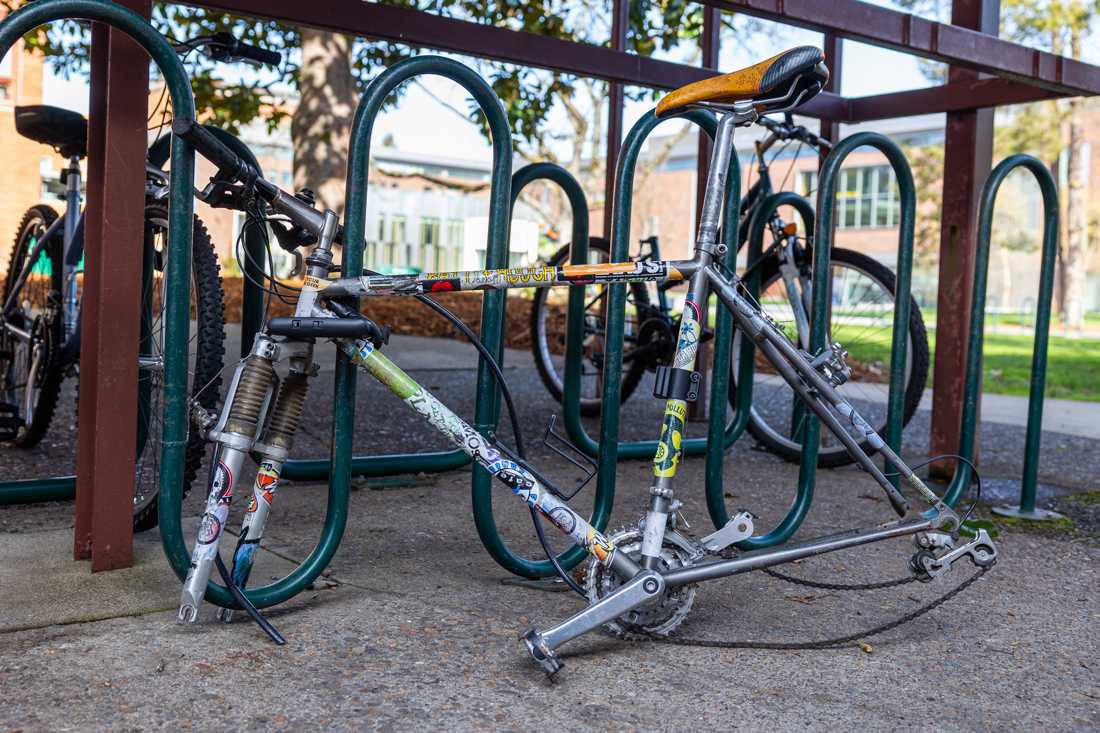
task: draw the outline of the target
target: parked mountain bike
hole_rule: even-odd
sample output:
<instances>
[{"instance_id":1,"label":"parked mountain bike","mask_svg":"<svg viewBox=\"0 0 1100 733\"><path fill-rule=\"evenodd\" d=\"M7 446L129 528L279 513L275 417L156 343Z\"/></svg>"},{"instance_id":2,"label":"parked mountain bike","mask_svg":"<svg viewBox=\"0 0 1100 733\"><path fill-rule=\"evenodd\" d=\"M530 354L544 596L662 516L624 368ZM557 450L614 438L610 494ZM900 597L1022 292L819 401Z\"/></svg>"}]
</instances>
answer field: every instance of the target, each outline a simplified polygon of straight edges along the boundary
<instances>
[{"instance_id":1,"label":"parked mountain bike","mask_svg":"<svg viewBox=\"0 0 1100 733\"><path fill-rule=\"evenodd\" d=\"M82 206L81 160L87 156L87 120L77 112L45 105L16 107L15 128L24 137L52 147L69 161L60 178L66 188L63 211L42 203L31 207L18 225L0 301L0 441L17 448L30 449L46 434L54 415L64 378L79 375L85 221ZM140 532L156 525L161 442L164 276L168 237L168 177L161 169L167 159L167 147L154 143L146 165L139 365L138 433L133 528ZM207 230L196 216L194 221L192 251L192 298L195 305L190 371L193 393L203 404L214 405L217 399L224 354L224 313L219 264ZM278 63L281 55L242 43L227 32L188 40L174 46L181 56L199 49L216 60ZM188 442L184 491L188 490L202 460L204 444L194 437Z\"/></svg>"},{"instance_id":2,"label":"parked mountain bike","mask_svg":"<svg viewBox=\"0 0 1100 733\"><path fill-rule=\"evenodd\" d=\"M832 300L829 325L830 337L844 341L857 371L857 378L838 389L861 408L865 417L882 433L886 423L886 377L890 366L881 360L891 341L896 284L892 270L873 258L852 249L833 248L830 257ZM759 259L747 265L743 278L758 273L761 280L760 301L804 349L809 345L812 291L812 235L800 236L797 223L784 221L776 212L767 224L770 242ZM674 282L657 285L633 282L628 289L620 399L626 402L647 372L672 363L681 312L673 309L668 290L684 285ZM783 381L768 373L758 375L748 429L755 439L770 451L795 463L801 459L801 440L806 414ZM531 310L532 351L539 376L556 401L562 400L564 377L565 321L564 299L553 303L550 289L536 291ZM760 118L768 134L756 142L758 177L741 201L738 250L745 246L753 214L774 191L766 154L778 143L798 142L826 152L831 144L793 121L788 114L783 122ZM593 284L586 288L580 407L582 416L599 415L603 379L606 285ZM907 424L918 407L927 379L929 359L928 338L919 307L913 298L910 308L909 341L903 423ZM852 457L831 434L822 434L818 457L818 466L833 467L852 463ZM662 260L657 236L641 239L634 261L651 262ZM590 263L610 262L610 243L604 238L589 238ZM736 404L740 330L735 330L730 404ZM569 262L570 246L565 244L546 263L555 267ZM873 452L873 447L863 441L863 450Z\"/></svg>"},{"instance_id":3,"label":"parked mountain bike","mask_svg":"<svg viewBox=\"0 0 1100 733\"><path fill-rule=\"evenodd\" d=\"M739 277L724 265L727 249L718 236L735 127L753 124L764 112L790 110L819 92L829 76L819 49L801 46L740 72L705 80L670 93L657 104L657 117L671 117L697 107L720 111L694 256L691 260L553 266L384 276L369 272L332 280L334 245L342 237L337 215L270 183L191 119L175 119L172 128L220 171L199 196L233 187L253 222L279 217L287 223L279 237L282 247L313 246L293 316L270 318L237 369L220 412L193 405L194 426L215 445L207 502L181 595L178 620L194 623L215 565L233 596L278 641L282 640L243 595L255 552L263 536L281 472L305 408L318 340L330 340L358 367L369 373L516 495L530 509L540 542L564 582L588 600L585 608L544 632L529 626L520 635L531 656L549 676L563 667L556 651L567 642L602 626L619 635L665 638L682 624L692 607L698 583L892 538L912 536L918 548L907 563L911 577L927 581L945 574L964 556L985 572L997 559L996 547L983 529L970 542L958 539L963 518L943 502L875 432L837 389L850 375L841 345L832 341L815 355L799 345L748 296ZM663 367L656 395L665 401L645 520L613 535L605 535L567 504L570 497L527 460L511 393L493 355L456 316L423 295L440 291L562 287L586 283L689 282L672 365ZM728 551L754 533L754 516L743 510L719 530L699 540L688 535L672 490L681 453L687 402L697 398L696 354L702 328L701 310L712 290L766 359L882 489L898 520L735 556ZM516 439L514 448L470 426L382 353L389 330L360 314L355 297L417 297L453 322L474 343L500 387ZM217 554L236 487L249 486L243 471L250 455L259 463L230 571ZM547 520L591 555L583 588L561 565L544 538L540 520ZM915 509L843 425L860 424L896 476L919 495L923 506ZM275 368L285 362L290 368L281 379Z\"/></svg>"}]
</instances>

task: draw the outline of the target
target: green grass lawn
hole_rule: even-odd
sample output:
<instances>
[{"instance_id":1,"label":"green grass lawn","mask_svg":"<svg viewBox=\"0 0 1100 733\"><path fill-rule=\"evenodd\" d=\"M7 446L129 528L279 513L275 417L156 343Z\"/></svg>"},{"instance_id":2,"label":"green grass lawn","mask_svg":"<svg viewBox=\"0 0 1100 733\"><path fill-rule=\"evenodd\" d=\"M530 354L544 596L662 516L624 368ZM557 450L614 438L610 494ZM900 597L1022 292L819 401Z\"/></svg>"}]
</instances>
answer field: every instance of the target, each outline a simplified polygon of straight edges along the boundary
<instances>
[{"instance_id":1,"label":"green grass lawn","mask_svg":"<svg viewBox=\"0 0 1100 733\"><path fill-rule=\"evenodd\" d=\"M1072 339L1051 335L1049 342L1047 375L1045 394L1050 397L1086 401L1100 401L1100 339ZM987 333L984 339L983 390L990 393L1027 396L1030 385L1030 373L1033 338L1029 335L1008 335ZM861 332L858 341L846 340L843 326L834 337L848 349L853 359L864 363L889 363L890 335L886 330L872 334ZM935 332L929 334L931 351L935 350Z\"/></svg>"}]
</instances>

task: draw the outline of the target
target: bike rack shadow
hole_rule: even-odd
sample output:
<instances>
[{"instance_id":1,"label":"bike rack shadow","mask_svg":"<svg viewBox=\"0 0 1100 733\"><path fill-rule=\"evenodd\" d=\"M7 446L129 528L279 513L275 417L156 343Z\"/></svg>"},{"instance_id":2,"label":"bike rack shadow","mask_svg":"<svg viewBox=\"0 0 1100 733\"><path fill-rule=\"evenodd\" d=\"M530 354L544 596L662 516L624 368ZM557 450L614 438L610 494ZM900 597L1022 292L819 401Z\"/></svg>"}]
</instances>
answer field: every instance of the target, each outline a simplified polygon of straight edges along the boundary
<instances>
[{"instance_id":1,"label":"bike rack shadow","mask_svg":"<svg viewBox=\"0 0 1100 733\"><path fill-rule=\"evenodd\" d=\"M259 265L265 256L264 241L253 226L245 231L244 248L247 255L245 266L245 291L242 303L242 357L246 355L263 319L263 294L261 289L250 282L249 277L258 282L263 275ZM75 498L76 486L76 475L61 476L0 482L0 506L55 501L71 500ZM260 166L251 150L236 137L221 129L210 125L203 125L213 135L262 173ZM167 163L171 154L171 135L164 135L149 148L148 158L151 165L161 169ZM143 392L141 399L148 399Z\"/></svg>"},{"instance_id":2,"label":"bike rack shadow","mask_svg":"<svg viewBox=\"0 0 1100 733\"><path fill-rule=\"evenodd\" d=\"M979 201L979 223L961 423L959 454L971 462L974 458L979 396L981 384L987 278L995 201L1001 185L1007 176L1017 168L1025 168L1033 174L1039 186L1043 201L1043 238L1028 407L1021 495L1018 507L996 507L992 510L999 515L1037 520L1060 518L1057 513L1035 507L1052 300L1059 231L1059 211L1057 187L1049 167L1030 155L1017 154L1006 158L993 169L982 188ZM968 464L960 461L945 496L946 503L954 505L971 482L973 472Z\"/></svg>"}]
</instances>

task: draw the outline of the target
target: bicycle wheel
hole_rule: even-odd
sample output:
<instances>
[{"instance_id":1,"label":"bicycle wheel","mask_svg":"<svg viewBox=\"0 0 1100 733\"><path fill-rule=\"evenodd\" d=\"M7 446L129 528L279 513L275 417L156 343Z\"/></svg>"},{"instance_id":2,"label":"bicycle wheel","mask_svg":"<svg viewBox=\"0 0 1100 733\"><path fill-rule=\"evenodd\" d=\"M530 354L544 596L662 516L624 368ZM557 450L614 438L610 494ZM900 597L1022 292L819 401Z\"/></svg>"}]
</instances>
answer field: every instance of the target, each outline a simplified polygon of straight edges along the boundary
<instances>
[{"instance_id":1,"label":"bicycle wheel","mask_svg":"<svg viewBox=\"0 0 1100 733\"><path fill-rule=\"evenodd\" d=\"M13 301L11 310L0 322L0 401L15 405L22 422L10 444L20 448L31 448L41 440L51 423L64 374L53 358L61 342L62 319L59 308L63 272L61 236L53 236L38 252L35 262L30 264L30 272ZM42 236L59 215L49 206L34 206L26 212L18 228L4 283L1 304L7 301L20 275L25 269Z\"/></svg>"},{"instance_id":2,"label":"bicycle wheel","mask_svg":"<svg viewBox=\"0 0 1100 733\"><path fill-rule=\"evenodd\" d=\"M865 255L851 250L833 249L830 265L832 293L829 337L840 343L850 353L847 361L853 372L850 381L836 388L881 435L885 433L896 281L896 277L888 267ZM758 353L748 429L755 439L770 451L792 462L799 462L801 454L800 432L809 411L801 406L792 390ZM929 350L926 329L917 303L912 299L910 309L903 424L908 424L920 401L928 374ZM772 256L762 264L760 304L767 313L777 320L792 339L796 333L787 290L778 268L778 260ZM846 449L830 431L822 429L818 458L819 467L836 467L854 462ZM734 332L730 403L735 405L741 331ZM863 439L860 444L869 455L875 451ZM853 429L851 435L859 439L859 433Z\"/></svg>"},{"instance_id":3,"label":"bicycle wheel","mask_svg":"<svg viewBox=\"0 0 1100 733\"><path fill-rule=\"evenodd\" d=\"M139 386L137 452L134 503L134 530L144 531L157 525L160 460L163 443L163 399L165 271L168 242L168 214L166 206L155 204L146 206L141 325L139 351ZM192 319L189 344L189 383L191 396L206 408L213 408L218 400L224 357L224 302L218 261L207 230L196 216L193 223L192 258ZM194 430L188 436L181 496L186 496L201 464L206 444Z\"/></svg>"},{"instance_id":4,"label":"bicycle wheel","mask_svg":"<svg viewBox=\"0 0 1100 733\"><path fill-rule=\"evenodd\" d=\"M531 313L532 352L540 378L556 402L561 403L563 394L568 288L540 288L535 290ZM596 416L600 413L604 352L602 337L606 330L604 308L608 290L606 285L587 285L585 289L585 308L580 407L582 416ZM625 402L638 385L647 367L647 360L636 358L630 351L638 346L639 314L649 309L649 295L644 283L629 283L624 331L624 349L620 400ZM589 241L589 264L610 262L610 247L607 239L592 237ZM556 267L568 263L571 246L565 245L556 252L547 264Z\"/></svg>"}]
</instances>

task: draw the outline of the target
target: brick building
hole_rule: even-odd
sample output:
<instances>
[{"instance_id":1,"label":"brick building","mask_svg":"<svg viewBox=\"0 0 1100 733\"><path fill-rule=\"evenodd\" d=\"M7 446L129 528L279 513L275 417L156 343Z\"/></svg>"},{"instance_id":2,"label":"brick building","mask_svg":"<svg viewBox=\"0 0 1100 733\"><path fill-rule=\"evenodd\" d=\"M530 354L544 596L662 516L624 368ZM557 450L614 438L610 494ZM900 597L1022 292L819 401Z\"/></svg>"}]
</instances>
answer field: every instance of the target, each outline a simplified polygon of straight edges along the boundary
<instances>
[{"instance_id":1,"label":"brick building","mask_svg":"<svg viewBox=\"0 0 1100 733\"><path fill-rule=\"evenodd\" d=\"M16 133L14 122L14 109L16 105L40 104L42 100L44 76L44 63L41 55L23 52L23 44L20 40L0 63L0 154L3 160L3 175L0 187L0 268L6 270L17 225L26 209L43 198L42 168L45 158L57 156L50 148L25 139Z\"/></svg>"}]
</instances>

